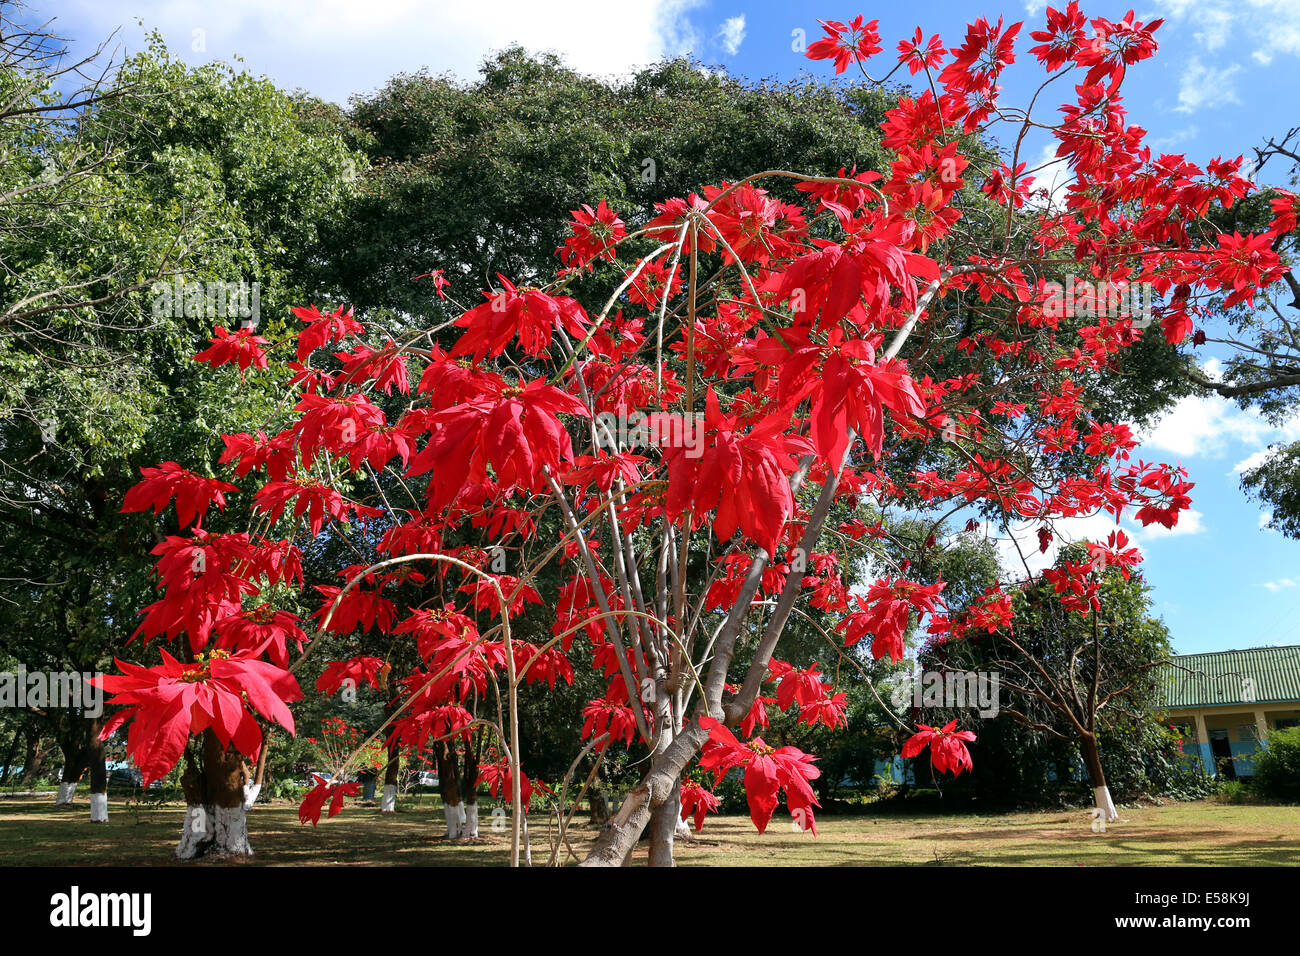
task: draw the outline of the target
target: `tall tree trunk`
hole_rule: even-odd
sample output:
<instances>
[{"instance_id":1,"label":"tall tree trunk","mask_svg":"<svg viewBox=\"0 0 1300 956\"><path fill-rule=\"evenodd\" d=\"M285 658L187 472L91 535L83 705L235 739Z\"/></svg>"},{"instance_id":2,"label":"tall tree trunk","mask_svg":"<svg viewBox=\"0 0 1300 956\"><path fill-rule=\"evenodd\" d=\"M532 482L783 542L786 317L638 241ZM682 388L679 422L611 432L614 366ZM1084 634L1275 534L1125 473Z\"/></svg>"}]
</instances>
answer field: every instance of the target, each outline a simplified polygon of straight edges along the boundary
<instances>
[{"instance_id":1,"label":"tall tree trunk","mask_svg":"<svg viewBox=\"0 0 1300 956\"><path fill-rule=\"evenodd\" d=\"M609 820L612 811L605 782L603 767L597 770L588 792L589 822L593 825L603 827Z\"/></svg>"},{"instance_id":2,"label":"tall tree trunk","mask_svg":"<svg viewBox=\"0 0 1300 956\"><path fill-rule=\"evenodd\" d=\"M260 795L263 786L271 741L271 736L267 727L263 727L263 745L259 754L255 770L250 772L245 764L246 781L243 786L243 807L245 811L250 810Z\"/></svg>"},{"instance_id":3,"label":"tall tree trunk","mask_svg":"<svg viewBox=\"0 0 1300 956\"><path fill-rule=\"evenodd\" d=\"M99 736L105 722L102 717L88 718L88 728L89 738L86 749L86 757L90 779L90 817L92 823L108 823L107 774L104 745Z\"/></svg>"},{"instance_id":4,"label":"tall tree trunk","mask_svg":"<svg viewBox=\"0 0 1300 956\"><path fill-rule=\"evenodd\" d=\"M470 741L466 743L464 758L464 770L461 781L461 792L463 796L464 816L461 835L463 839L477 839L479 835L477 780L479 772L477 759Z\"/></svg>"},{"instance_id":5,"label":"tall tree trunk","mask_svg":"<svg viewBox=\"0 0 1300 956\"><path fill-rule=\"evenodd\" d=\"M24 766L23 772L20 778L20 783L26 785L35 783L44 767L47 752L39 727L28 727L24 732L26 743Z\"/></svg>"},{"instance_id":6,"label":"tall tree trunk","mask_svg":"<svg viewBox=\"0 0 1300 956\"><path fill-rule=\"evenodd\" d=\"M244 784L248 779L247 766L237 750L223 748L215 733L210 729L203 733L203 766L201 772L191 764L183 777L182 784L187 800L187 811L184 829L176 853L180 859L191 859L206 855L225 856L252 856L252 851L248 838L246 811L244 807Z\"/></svg>"},{"instance_id":7,"label":"tall tree trunk","mask_svg":"<svg viewBox=\"0 0 1300 956\"><path fill-rule=\"evenodd\" d=\"M444 740L437 743L435 751L439 775L439 789L443 800L446 825L446 839L456 840L461 838L465 817L457 770L458 761L454 746L451 742Z\"/></svg>"},{"instance_id":8,"label":"tall tree trunk","mask_svg":"<svg viewBox=\"0 0 1300 956\"><path fill-rule=\"evenodd\" d=\"M381 812L392 813L396 811L396 801L398 790L400 759L400 746L394 741L388 747L388 760L385 767L384 776L384 786L381 804Z\"/></svg>"},{"instance_id":9,"label":"tall tree trunk","mask_svg":"<svg viewBox=\"0 0 1300 956\"><path fill-rule=\"evenodd\" d=\"M58 743L64 759L64 763L55 803L56 806L70 806L77 787L87 768L88 747L85 738L85 720L73 716L68 719L68 726L58 735Z\"/></svg>"},{"instance_id":10,"label":"tall tree trunk","mask_svg":"<svg viewBox=\"0 0 1300 956\"><path fill-rule=\"evenodd\" d=\"M0 773L0 785L7 783L10 775L13 763L13 759L17 751L22 735L22 728L18 727L15 731L11 741L10 746L6 755L3 769Z\"/></svg>"},{"instance_id":11,"label":"tall tree trunk","mask_svg":"<svg viewBox=\"0 0 1300 956\"><path fill-rule=\"evenodd\" d=\"M670 867L674 865L673 853L680 808L680 775L674 780L671 792L652 809L649 826L650 836L649 865L653 867ZM665 691L665 680L659 680L656 689L654 715L654 725L658 733L656 749L656 757L665 752L672 743L673 735L673 724L671 708L671 695Z\"/></svg>"},{"instance_id":12,"label":"tall tree trunk","mask_svg":"<svg viewBox=\"0 0 1300 956\"><path fill-rule=\"evenodd\" d=\"M1080 739L1079 745L1094 793L1095 806L1107 822L1118 819L1118 813L1112 801L1100 759L1098 743L1095 733L1085 732Z\"/></svg>"}]
</instances>

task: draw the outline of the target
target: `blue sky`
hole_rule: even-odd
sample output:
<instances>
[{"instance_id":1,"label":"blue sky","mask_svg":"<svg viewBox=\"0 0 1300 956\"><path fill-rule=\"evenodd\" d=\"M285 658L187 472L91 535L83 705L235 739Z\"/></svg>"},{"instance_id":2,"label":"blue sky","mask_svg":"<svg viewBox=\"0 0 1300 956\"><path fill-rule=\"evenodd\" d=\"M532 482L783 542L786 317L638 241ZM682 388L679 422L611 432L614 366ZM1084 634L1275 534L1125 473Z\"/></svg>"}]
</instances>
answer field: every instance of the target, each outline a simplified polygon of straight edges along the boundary
<instances>
[{"instance_id":1,"label":"blue sky","mask_svg":"<svg viewBox=\"0 0 1300 956\"><path fill-rule=\"evenodd\" d=\"M265 74L284 88L302 88L336 101L380 87L392 73L427 67L469 78L485 55L512 42L559 51L575 69L612 77L666 55L685 53L748 78L831 76L830 67L805 60L794 47L822 35L816 18L849 19L857 13L878 19L886 53L918 26L956 46L968 21L980 15L1026 21L1017 50L1024 54L1028 31L1042 25L1046 3L993 0L844 6L834 2L745 2L741 0L641 0L635 4L594 0L449 3L436 0L143 0L32 0L36 15L57 17L55 26L81 51L121 27L117 40L127 50L140 48L144 28L158 28L173 51L189 62L240 57L249 70ZM1218 398L1187 399L1143 438L1142 457L1184 463L1196 484L1193 507L1172 534L1157 528L1136 531L1157 611L1167 621L1179 653L1300 642L1300 545L1260 526L1268 517L1239 491L1239 469L1275 441L1300 439L1300 414L1278 429ZM1143 22L1163 16L1158 57L1137 66L1124 85L1131 120L1147 129L1152 148L1185 154L1194 162L1251 152L1250 148L1300 122L1293 105L1300 78L1300 0L1149 0L1134 9ZM1012 69L1005 78L1004 101L1023 105L1036 71ZM1129 7L1125 3L1085 2L1085 13L1119 19ZM1066 532L1075 535L1105 534L1106 520L1080 520ZM1032 143L1031 165L1039 162L1044 141ZM1269 168L1264 182L1283 172Z\"/></svg>"}]
</instances>

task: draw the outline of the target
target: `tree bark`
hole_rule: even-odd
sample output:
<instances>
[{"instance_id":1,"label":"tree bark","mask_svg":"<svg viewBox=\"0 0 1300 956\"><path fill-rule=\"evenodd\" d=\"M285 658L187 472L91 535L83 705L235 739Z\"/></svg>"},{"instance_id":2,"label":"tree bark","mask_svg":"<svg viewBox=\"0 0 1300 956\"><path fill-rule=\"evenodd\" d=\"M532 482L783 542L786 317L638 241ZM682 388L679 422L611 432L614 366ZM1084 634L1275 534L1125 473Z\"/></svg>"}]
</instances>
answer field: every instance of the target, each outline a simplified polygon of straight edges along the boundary
<instances>
[{"instance_id":1,"label":"tree bark","mask_svg":"<svg viewBox=\"0 0 1300 956\"><path fill-rule=\"evenodd\" d=\"M25 785L35 782L44 768L46 749L39 728L29 728L25 729L26 745L24 767L20 782Z\"/></svg>"},{"instance_id":2,"label":"tree bark","mask_svg":"<svg viewBox=\"0 0 1300 956\"><path fill-rule=\"evenodd\" d=\"M69 726L59 734L58 743L64 759L64 764L55 803L56 806L70 806L79 783L86 771L88 754L84 733L85 720L73 717L68 720Z\"/></svg>"},{"instance_id":3,"label":"tree bark","mask_svg":"<svg viewBox=\"0 0 1300 956\"><path fill-rule=\"evenodd\" d=\"M20 741L22 738L22 728L20 727L15 730L10 746L6 755L3 769L0 772L0 785L7 783L11 772L14 757L17 752Z\"/></svg>"},{"instance_id":4,"label":"tree bark","mask_svg":"<svg viewBox=\"0 0 1300 956\"><path fill-rule=\"evenodd\" d=\"M479 838L478 823L478 809L477 794L478 766L472 746L467 742L464 757L464 770L461 781L461 790L464 806L462 832L462 839L475 839Z\"/></svg>"},{"instance_id":5,"label":"tree bark","mask_svg":"<svg viewBox=\"0 0 1300 956\"><path fill-rule=\"evenodd\" d=\"M395 741L388 747L388 758L384 772L384 786L381 803L381 813L394 813L396 809L396 801L398 789L400 762L400 749Z\"/></svg>"},{"instance_id":6,"label":"tree bark","mask_svg":"<svg viewBox=\"0 0 1300 956\"><path fill-rule=\"evenodd\" d=\"M236 750L223 748L212 729L203 732L203 767L200 772L191 764L181 782L188 802L185 824L176 853L180 859L192 859L207 855L220 856L251 856L253 852L249 843L246 818L244 787L249 775L242 756Z\"/></svg>"},{"instance_id":7,"label":"tree bark","mask_svg":"<svg viewBox=\"0 0 1300 956\"><path fill-rule=\"evenodd\" d=\"M672 800L681 798L678 782L684 769L707 739L707 731L693 720L685 726L682 731L652 762L650 771L640 784L627 795L618 811L603 828L587 858L580 864L585 867L608 866L623 866L630 857L642 833L650 822L655 810Z\"/></svg>"},{"instance_id":8,"label":"tree bark","mask_svg":"<svg viewBox=\"0 0 1300 956\"><path fill-rule=\"evenodd\" d=\"M446 840L457 840L462 838L465 815L458 775L457 758L454 747L448 740L438 741L435 752L439 775L439 789L443 800L446 825Z\"/></svg>"},{"instance_id":9,"label":"tree bark","mask_svg":"<svg viewBox=\"0 0 1300 956\"><path fill-rule=\"evenodd\" d=\"M1108 822L1118 818L1118 814L1110 795L1101 763L1097 739L1095 733L1085 732L1080 739L1079 745L1094 793L1094 804Z\"/></svg>"},{"instance_id":10,"label":"tree bark","mask_svg":"<svg viewBox=\"0 0 1300 956\"><path fill-rule=\"evenodd\" d=\"M107 774L104 745L99 736L105 722L102 717L89 718L89 738L86 749L86 761L88 765L90 781L90 817L92 823L108 823L107 786Z\"/></svg>"}]
</instances>

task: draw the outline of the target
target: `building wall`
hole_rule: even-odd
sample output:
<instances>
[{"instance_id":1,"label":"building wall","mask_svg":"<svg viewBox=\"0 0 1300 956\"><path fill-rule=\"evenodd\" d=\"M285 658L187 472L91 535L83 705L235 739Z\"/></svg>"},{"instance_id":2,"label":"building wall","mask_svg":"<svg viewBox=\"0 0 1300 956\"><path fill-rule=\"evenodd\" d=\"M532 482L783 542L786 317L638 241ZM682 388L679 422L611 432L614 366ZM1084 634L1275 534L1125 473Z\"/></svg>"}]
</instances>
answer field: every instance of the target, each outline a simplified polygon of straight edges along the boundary
<instances>
[{"instance_id":1,"label":"building wall","mask_svg":"<svg viewBox=\"0 0 1300 956\"><path fill-rule=\"evenodd\" d=\"M1225 734L1237 776L1253 776L1253 754L1260 745L1259 737L1261 730L1258 716L1262 713L1267 732L1300 720L1300 707L1287 703L1264 705L1254 708L1247 704L1225 705L1193 709L1170 711L1165 723L1183 728L1184 742L1182 749L1185 754L1199 757L1209 774L1217 776L1217 769L1210 740Z\"/></svg>"}]
</instances>

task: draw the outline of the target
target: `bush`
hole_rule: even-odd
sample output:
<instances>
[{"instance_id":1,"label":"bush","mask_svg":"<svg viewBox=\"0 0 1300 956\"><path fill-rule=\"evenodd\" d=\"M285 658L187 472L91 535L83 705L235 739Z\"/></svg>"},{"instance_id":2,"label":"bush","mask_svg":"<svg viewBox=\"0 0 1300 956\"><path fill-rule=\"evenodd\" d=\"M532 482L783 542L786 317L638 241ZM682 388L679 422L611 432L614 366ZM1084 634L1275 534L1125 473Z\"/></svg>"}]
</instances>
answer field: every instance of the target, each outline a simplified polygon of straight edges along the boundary
<instances>
[{"instance_id":1,"label":"bush","mask_svg":"<svg viewBox=\"0 0 1300 956\"><path fill-rule=\"evenodd\" d=\"M1249 793L1247 786L1240 780L1228 779L1224 778L1219 780L1216 787L1215 798L1217 802L1232 804L1239 804L1246 803Z\"/></svg>"},{"instance_id":2,"label":"bush","mask_svg":"<svg viewBox=\"0 0 1300 956\"><path fill-rule=\"evenodd\" d=\"M1267 739L1267 746L1254 753L1255 773L1253 783L1257 792L1266 799L1287 803L1300 803L1300 726L1270 732Z\"/></svg>"}]
</instances>

